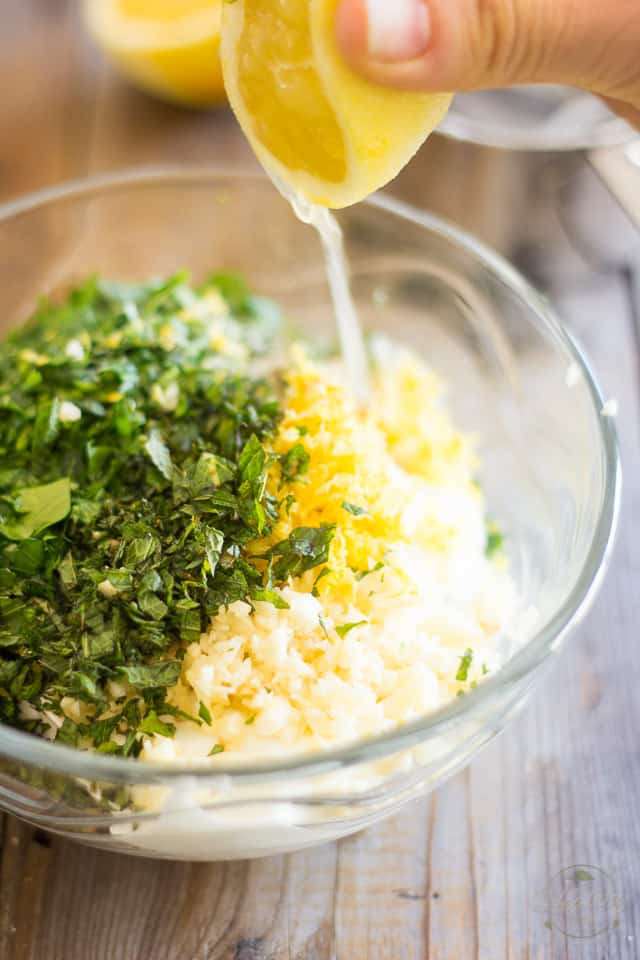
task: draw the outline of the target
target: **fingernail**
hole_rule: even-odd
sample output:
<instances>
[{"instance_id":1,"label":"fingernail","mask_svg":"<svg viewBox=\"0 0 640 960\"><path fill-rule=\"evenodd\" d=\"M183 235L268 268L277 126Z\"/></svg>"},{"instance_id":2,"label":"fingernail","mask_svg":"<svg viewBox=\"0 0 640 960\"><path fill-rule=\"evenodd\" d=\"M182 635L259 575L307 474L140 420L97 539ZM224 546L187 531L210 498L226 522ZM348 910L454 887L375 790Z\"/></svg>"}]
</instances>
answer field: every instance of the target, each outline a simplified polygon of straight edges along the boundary
<instances>
[{"instance_id":1,"label":"fingernail","mask_svg":"<svg viewBox=\"0 0 640 960\"><path fill-rule=\"evenodd\" d=\"M425 53L430 39L430 25L429 16L425 0L365 0L368 22L368 52L371 59L386 62L401 62L414 59Z\"/></svg>"}]
</instances>

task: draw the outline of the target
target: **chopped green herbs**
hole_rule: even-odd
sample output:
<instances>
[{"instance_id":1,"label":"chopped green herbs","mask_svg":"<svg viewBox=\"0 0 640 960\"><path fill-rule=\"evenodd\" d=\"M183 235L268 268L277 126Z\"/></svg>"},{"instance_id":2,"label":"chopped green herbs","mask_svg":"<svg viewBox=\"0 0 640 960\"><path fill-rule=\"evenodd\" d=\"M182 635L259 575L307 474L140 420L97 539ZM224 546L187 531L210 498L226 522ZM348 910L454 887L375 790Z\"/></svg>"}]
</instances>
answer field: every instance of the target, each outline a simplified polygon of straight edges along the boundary
<instances>
[{"instance_id":1,"label":"chopped green herbs","mask_svg":"<svg viewBox=\"0 0 640 960\"><path fill-rule=\"evenodd\" d=\"M307 472L310 460L309 455L303 445L298 443L287 452L281 459L281 466L283 479L290 482L298 478Z\"/></svg>"},{"instance_id":2,"label":"chopped green herbs","mask_svg":"<svg viewBox=\"0 0 640 960\"><path fill-rule=\"evenodd\" d=\"M211 725L212 721L211 713L204 703L200 703L199 706L198 715L201 720L208 725Z\"/></svg>"},{"instance_id":3,"label":"chopped green herbs","mask_svg":"<svg viewBox=\"0 0 640 960\"><path fill-rule=\"evenodd\" d=\"M224 746L220 744L215 744L211 749L208 754L208 756L214 756L223 752L224 752Z\"/></svg>"},{"instance_id":4,"label":"chopped green herbs","mask_svg":"<svg viewBox=\"0 0 640 960\"><path fill-rule=\"evenodd\" d=\"M20 702L63 716L62 698L69 696L86 703L87 722L64 721L59 739L124 755L139 753L141 733L171 736L175 728L163 718L177 713L166 701L167 690L179 679L183 651L200 636L217 609L242 598L287 607L275 585L326 561L333 527L300 528L273 549L270 566L249 552L248 544L272 532L280 505L265 489L273 457L268 448L281 416L278 379L247 377L247 361L267 349L280 320L275 305L251 294L239 276L218 273L198 289L180 275L143 285L115 284L92 279L71 292L62 304L43 302L30 323L8 337L0 357L0 720L43 733L46 720L23 719ZM289 482L305 474L310 457L298 443L281 460L282 477ZM197 721L212 722L208 710L201 704Z\"/></svg>"},{"instance_id":5,"label":"chopped green herbs","mask_svg":"<svg viewBox=\"0 0 640 960\"><path fill-rule=\"evenodd\" d=\"M118 675L123 677L133 686L141 690L152 689L171 686L175 684L179 678L181 665L179 660L165 660L157 663L152 663L145 665L124 665L117 668Z\"/></svg>"},{"instance_id":6,"label":"chopped green herbs","mask_svg":"<svg viewBox=\"0 0 640 960\"><path fill-rule=\"evenodd\" d=\"M329 555L329 549L335 529L335 524L321 524L319 528L301 527L294 529L286 540L282 541L271 548L268 555L270 559L274 560L272 567L273 576L278 581L284 581L293 576L299 576L306 571L327 562Z\"/></svg>"},{"instance_id":7,"label":"chopped green herbs","mask_svg":"<svg viewBox=\"0 0 640 960\"><path fill-rule=\"evenodd\" d=\"M312 596L317 597L319 596L318 584L324 577L328 576L331 572L329 568L325 566L322 569L315 578L312 589Z\"/></svg>"},{"instance_id":8,"label":"chopped green herbs","mask_svg":"<svg viewBox=\"0 0 640 960\"><path fill-rule=\"evenodd\" d=\"M18 541L27 539L66 518L71 508L69 479L66 477L45 485L28 487L14 491L5 501L5 507L10 513L5 515L0 523L0 534L11 540Z\"/></svg>"},{"instance_id":9,"label":"chopped green herbs","mask_svg":"<svg viewBox=\"0 0 640 960\"><path fill-rule=\"evenodd\" d=\"M380 560L373 568L359 571L354 571L357 580L359 581L363 579L369 575L378 572L384 568L385 564Z\"/></svg>"},{"instance_id":10,"label":"chopped green herbs","mask_svg":"<svg viewBox=\"0 0 640 960\"><path fill-rule=\"evenodd\" d=\"M460 664L456 676L456 680L460 682L466 682L468 678L468 673L472 663L473 657L473 651L471 648L467 648L464 654L460 659Z\"/></svg>"},{"instance_id":11,"label":"chopped green herbs","mask_svg":"<svg viewBox=\"0 0 640 960\"><path fill-rule=\"evenodd\" d=\"M289 605L280 592L269 588L253 587L251 590L251 599L257 601L267 602L271 604L277 609L289 609Z\"/></svg>"},{"instance_id":12,"label":"chopped green herbs","mask_svg":"<svg viewBox=\"0 0 640 960\"><path fill-rule=\"evenodd\" d=\"M342 638L344 637L354 629L361 626L367 625L368 621L366 620L363 620L355 622L347 623L343 625L336 626L336 633Z\"/></svg>"},{"instance_id":13,"label":"chopped green herbs","mask_svg":"<svg viewBox=\"0 0 640 960\"><path fill-rule=\"evenodd\" d=\"M356 517L365 516L367 515L367 510L361 507L345 501L342 504L342 508L349 513Z\"/></svg>"},{"instance_id":14,"label":"chopped green herbs","mask_svg":"<svg viewBox=\"0 0 640 960\"><path fill-rule=\"evenodd\" d=\"M166 723L161 721L154 710L150 710L145 716L141 722L138 728L140 732L148 734L158 734L165 737L174 737L176 727L170 723Z\"/></svg>"}]
</instances>

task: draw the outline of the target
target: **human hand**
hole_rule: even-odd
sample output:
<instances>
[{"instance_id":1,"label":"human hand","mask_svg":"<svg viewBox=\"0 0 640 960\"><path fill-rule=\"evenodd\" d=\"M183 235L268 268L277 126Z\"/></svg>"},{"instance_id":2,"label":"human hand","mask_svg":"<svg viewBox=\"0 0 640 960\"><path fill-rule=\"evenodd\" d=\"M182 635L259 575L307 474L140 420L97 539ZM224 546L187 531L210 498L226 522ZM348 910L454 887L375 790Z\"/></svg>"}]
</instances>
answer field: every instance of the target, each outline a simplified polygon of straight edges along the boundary
<instances>
[{"instance_id":1,"label":"human hand","mask_svg":"<svg viewBox=\"0 0 640 960\"><path fill-rule=\"evenodd\" d=\"M612 109L640 130L640 0L339 0L337 20L338 39L346 59L353 68L378 84L419 91L462 91L536 83L555 83L581 87L602 96Z\"/></svg>"}]
</instances>

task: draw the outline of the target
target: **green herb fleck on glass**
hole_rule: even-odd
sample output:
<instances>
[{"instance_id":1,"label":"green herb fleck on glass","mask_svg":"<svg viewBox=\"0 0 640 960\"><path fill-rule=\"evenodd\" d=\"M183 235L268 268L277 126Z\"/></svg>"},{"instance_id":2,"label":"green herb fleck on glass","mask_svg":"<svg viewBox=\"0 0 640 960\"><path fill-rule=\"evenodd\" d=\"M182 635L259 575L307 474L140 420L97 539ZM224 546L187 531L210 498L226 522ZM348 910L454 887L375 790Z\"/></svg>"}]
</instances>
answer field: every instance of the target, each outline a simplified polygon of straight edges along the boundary
<instances>
[{"instance_id":1,"label":"green herb fleck on glass","mask_svg":"<svg viewBox=\"0 0 640 960\"><path fill-rule=\"evenodd\" d=\"M468 674L473 660L473 651L471 648L467 648L464 654L460 659L460 664L456 676L456 680L460 682L466 682L468 678Z\"/></svg>"},{"instance_id":2,"label":"green herb fleck on glass","mask_svg":"<svg viewBox=\"0 0 640 960\"><path fill-rule=\"evenodd\" d=\"M504 545L504 536L497 526L493 522L489 522L487 528L487 534L486 553L487 557L491 558L502 552Z\"/></svg>"}]
</instances>

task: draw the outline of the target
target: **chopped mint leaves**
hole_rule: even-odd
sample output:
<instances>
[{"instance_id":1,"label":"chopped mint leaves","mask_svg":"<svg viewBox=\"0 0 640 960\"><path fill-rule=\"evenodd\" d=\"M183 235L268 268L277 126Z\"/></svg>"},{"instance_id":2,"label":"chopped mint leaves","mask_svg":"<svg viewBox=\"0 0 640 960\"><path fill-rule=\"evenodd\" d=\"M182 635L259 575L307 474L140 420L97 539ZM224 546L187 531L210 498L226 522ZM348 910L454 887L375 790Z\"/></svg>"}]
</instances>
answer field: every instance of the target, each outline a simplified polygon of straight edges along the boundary
<instances>
[{"instance_id":1,"label":"chopped mint leaves","mask_svg":"<svg viewBox=\"0 0 640 960\"><path fill-rule=\"evenodd\" d=\"M330 568L325 566L322 569L315 578L312 589L312 596L317 598L319 595L318 585L321 580L330 574Z\"/></svg>"},{"instance_id":2,"label":"chopped mint leaves","mask_svg":"<svg viewBox=\"0 0 640 960\"><path fill-rule=\"evenodd\" d=\"M143 719L140 723L138 728L141 733L148 734L158 734L165 737L172 738L175 734L175 725L161 721L154 710L151 710Z\"/></svg>"},{"instance_id":3,"label":"chopped mint leaves","mask_svg":"<svg viewBox=\"0 0 640 960\"><path fill-rule=\"evenodd\" d=\"M123 665L118 668L118 673L124 677L131 685L141 690L154 689L161 687L174 686L180 676L181 664L179 660L167 660L143 665Z\"/></svg>"},{"instance_id":4,"label":"chopped mint leaves","mask_svg":"<svg viewBox=\"0 0 640 960\"><path fill-rule=\"evenodd\" d=\"M493 522L489 522L487 528L487 534L486 553L487 557L491 558L502 552L504 545L504 536L497 526Z\"/></svg>"},{"instance_id":5,"label":"chopped mint leaves","mask_svg":"<svg viewBox=\"0 0 640 960\"><path fill-rule=\"evenodd\" d=\"M199 706L198 715L201 720L206 724L210 726L212 723L212 717L210 712L206 705L200 702Z\"/></svg>"},{"instance_id":6,"label":"chopped mint leaves","mask_svg":"<svg viewBox=\"0 0 640 960\"><path fill-rule=\"evenodd\" d=\"M280 460L283 479L288 482L294 481L303 475L308 471L310 461L310 457L304 446L298 443L289 450Z\"/></svg>"},{"instance_id":7,"label":"chopped mint leaves","mask_svg":"<svg viewBox=\"0 0 640 960\"><path fill-rule=\"evenodd\" d=\"M361 507L349 502L342 502L342 508L349 513L356 517L367 516L368 514L367 510Z\"/></svg>"},{"instance_id":8,"label":"chopped mint leaves","mask_svg":"<svg viewBox=\"0 0 640 960\"><path fill-rule=\"evenodd\" d=\"M271 604L277 609L289 609L289 605L282 595L279 590L259 587L253 587L251 590L251 599L257 601L267 602Z\"/></svg>"},{"instance_id":9,"label":"chopped mint leaves","mask_svg":"<svg viewBox=\"0 0 640 960\"><path fill-rule=\"evenodd\" d=\"M378 572L384 568L385 564L381 561L377 563L370 569L355 571L356 579L359 581L371 574Z\"/></svg>"},{"instance_id":10,"label":"chopped mint leaves","mask_svg":"<svg viewBox=\"0 0 640 960\"><path fill-rule=\"evenodd\" d=\"M336 632L342 639L354 629L358 627L363 626L368 624L368 620L361 620L355 622L347 623L342 625L336 626Z\"/></svg>"},{"instance_id":11,"label":"chopped mint leaves","mask_svg":"<svg viewBox=\"0 0 640 960\"><path fill-rule=\"evenodd\" d=\"M20 701L60 714L62 697L71 696L91 705L95 717L83 724L64 723L60 739L127 756L139 753L141 733L170 735L172 725L158 718L177 714L167 701L167 690L178 681L185 648L198 640L214 614L233 601L259 599L283 607L283 598L266 579L264 560L251 556L250 543L273 532L281 505L267 491L268 472L275 459L269 448L281 416L279 380L246 376L247 362L265 351L277 330L279 311L272 303L251 293L240 276L218 273L196 289L183 273L142 284L109 283L93 277L58 303L43 301L31 321L4 340L0 364L0 721L43 733L45 725L21 719ZM294 532L273 556L280 580L309 567L327 554L330 532ZM283 460L287 480L303 475L309 461L300 443ZM241 349L221 355L219 346L230 340ZM123 690L114 704L109 685L112 681ZM201 706L198 720L209 722Z\"/></svg>"},{"instance_id":12,"label":"chopped mint leaves","mask_svg":"<svg viewBox=\"0 0 640 960\"><path fill-rule=\"evenodd\" d=\"M71 507L71 486L69 478L65 477L47 484L23 487L1 495L3 503L0 507L0 534L10 540L17 541L25 540L64 520L69 514Z\"/></svg>"},{"instance_id":13,"label":"chopped mint leaves","mask_svg":"<svg viewBox=\"0 0 640 960\"><path fill-rule=\"evenodd\" d=\"M306 527L301 527L294 529L286 540L282 541L270 549L268 556L274 560L272 571L275 580L282 582L293 576L299 576L303 573L327 562L329 555L329 550L335 529L335 524L321 524L318 528Z\"/></svg>"}]
</instances>

